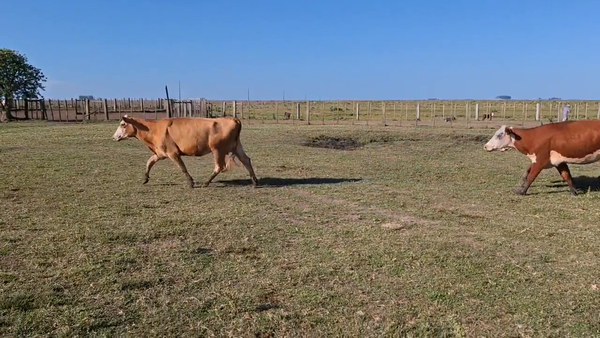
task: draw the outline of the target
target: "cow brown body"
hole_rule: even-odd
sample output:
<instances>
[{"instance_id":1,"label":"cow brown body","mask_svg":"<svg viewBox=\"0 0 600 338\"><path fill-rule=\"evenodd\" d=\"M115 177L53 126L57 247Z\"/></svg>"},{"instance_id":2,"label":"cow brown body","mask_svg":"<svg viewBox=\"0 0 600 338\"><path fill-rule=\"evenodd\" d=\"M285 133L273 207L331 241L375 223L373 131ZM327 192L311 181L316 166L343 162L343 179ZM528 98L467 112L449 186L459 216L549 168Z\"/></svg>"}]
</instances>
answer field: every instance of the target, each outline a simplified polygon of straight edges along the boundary
<instances>
[{"instance_id":1,"label":"cow brown body","mask_svg":"<svg viewBox=\"0 0 600 338\"><path fill-rule=\"evenodd\" d=\"M577 195L568 164L590 164L600 160L600 120L588 120L586 121L568 121L548 124L532 128L513 128L502 126L484 147L488 151L496 150L506 147L512 147L530 158L532 163L527 170L521 186L516 192L521 195L525 194L532 183L542 170L555 167L562 177L567 182L571 195Z\"/></svg>"},{"instance_id":2,"label":"cow brown body","mask_svg":"<svg viewBox=\"0 0 600 338\"><path fill-rule=\"evenodd\" d=\"M234 157L238 158L249 172L254 187L258 184L250 159L244 152L240 139L242 125L240 120L236 118L169 118L156 121L132 118L124 115L112 139L118 141L133 137L143 142L153 154L147 162L143 185L149 181L149 173L154 164L163 159L170 158L182 171L188 180L190 188L194 186L194 181L181 158L183 156L202 156L213 153L215 166L212 174L204 184L206 187L221 172L226 171ZM226 157L231 154L230 161L226 161Z\"/></svg>"}]
</instances>

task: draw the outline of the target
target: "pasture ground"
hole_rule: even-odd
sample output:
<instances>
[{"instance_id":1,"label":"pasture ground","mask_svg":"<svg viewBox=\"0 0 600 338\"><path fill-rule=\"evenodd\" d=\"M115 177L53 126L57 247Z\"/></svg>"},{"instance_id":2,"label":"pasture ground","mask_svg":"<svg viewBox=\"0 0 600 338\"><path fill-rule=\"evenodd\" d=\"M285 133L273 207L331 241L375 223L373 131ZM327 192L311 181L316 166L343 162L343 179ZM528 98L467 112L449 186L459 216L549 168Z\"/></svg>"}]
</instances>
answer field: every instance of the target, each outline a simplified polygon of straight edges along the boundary
<instances>
[{"instance_id":1,"label":"pasture ground","mask_svg":"<svg viewBox=\"0 0 600 338\"><path fill-rule=\"evenodd\" d=\"M597 165L570 167L582 194L572 198L555 169L543 171L525 197L513 194L528 165L528 158L515 152L486 153L482 146L495 131L405 127L244 124L242 140L262 185L253 190L243 166L218 176L209 188L188 189L182 173L168 160L157 163L146 186L141 184L149 151L138 140L115 142L111 139L118 122L67 125L40 123L12 123L0 126L0 335L111 335L129 333L135 336L405 336L600 336L600 195L595 178L600 172ZM346 151L303 146L303 141L321 135L352 136L369 143L357 150ZM191 175L200 183L211 174L212 157L184 158Z\"/></svg>"}]
</instances>

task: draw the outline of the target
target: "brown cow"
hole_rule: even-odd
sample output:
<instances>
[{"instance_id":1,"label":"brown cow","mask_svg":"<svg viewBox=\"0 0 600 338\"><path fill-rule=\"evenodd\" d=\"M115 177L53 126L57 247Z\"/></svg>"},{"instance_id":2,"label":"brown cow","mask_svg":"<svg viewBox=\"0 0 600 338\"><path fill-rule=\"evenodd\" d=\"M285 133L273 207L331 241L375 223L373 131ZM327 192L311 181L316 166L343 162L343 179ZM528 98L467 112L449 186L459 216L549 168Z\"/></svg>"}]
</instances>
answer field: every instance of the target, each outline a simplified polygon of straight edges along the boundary
<instances>
[{"instance_id":1,"label":"brown cow","mask_svg":"<svg viewBox=\"0 0 600 338\"><path fill-rule=\"evenodd\" d=\"M580 121L568 121L548 124L531 128L512 128L504 125L499 128L491 139L485 144L484 149L490 151L506 148L514 148L529 157L532 163L527 170L521 186L515 193L524 195L532 183L542 170L555 167L568 185L571 195L578 195L573 185L573 181L568 164L590 164L600 160L600 120L582 120Z\"/></svg>"},{"instance_id":2,"label":"brown cow","mask_svg":"<svg viewBox=\"0 0 600 338\"><path fill-rule=\"evenodd\" d=\"M244 152L240 139L240 134L242 126L240 120L236 118L171 118L155 121L133 118L124 115L113 137L117 141L133 137L143 142L153 153L146 165L146 171L143 185L149 181L149 173L154 164L160 160L167 158L171 159L182 171L188 179L190 187L194 188L194 180L188 172L180 156L203 156L209 153L213 153L215 166L212 174L204 184L205 188L221 172L226 171L236 156L248 171L251 177L253 186L256 187L258 183L250 159ZM226 156L231 153L231 157L226 162Z\"/></svg>"}]
</instances>

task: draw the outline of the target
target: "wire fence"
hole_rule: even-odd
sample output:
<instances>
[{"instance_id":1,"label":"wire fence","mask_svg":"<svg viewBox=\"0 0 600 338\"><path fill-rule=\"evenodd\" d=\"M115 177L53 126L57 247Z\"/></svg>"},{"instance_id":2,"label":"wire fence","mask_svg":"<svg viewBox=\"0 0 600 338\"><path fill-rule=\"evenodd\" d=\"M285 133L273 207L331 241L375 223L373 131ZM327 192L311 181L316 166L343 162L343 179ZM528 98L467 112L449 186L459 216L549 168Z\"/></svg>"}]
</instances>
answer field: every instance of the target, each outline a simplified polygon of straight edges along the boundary
<instances>
[{"instance_id":1,"label":"wire fence","mask_svg":"<svg viewBox=\"0 0 600 338\"><path fill-rule=\"evenodd\" d=\"M482 122L499 121L524 124L557 122L563 120L563 112L566 105L570 106L569 119L600 119L600 101L515 101L511 100L467 101L440 101L436 100L418 101L248 101L226 101L199 99L195 100L137 99L116 99L86 100L73 99L69 100L15 100L12 114L18 118L26 118L65 122L101 120L118 120L125 114L136 117L155 120L170 117L211 117L232 116L245 120L263 123L346 124L380 124L451 125L472 126Z\"/></svg>"}]
</instances>

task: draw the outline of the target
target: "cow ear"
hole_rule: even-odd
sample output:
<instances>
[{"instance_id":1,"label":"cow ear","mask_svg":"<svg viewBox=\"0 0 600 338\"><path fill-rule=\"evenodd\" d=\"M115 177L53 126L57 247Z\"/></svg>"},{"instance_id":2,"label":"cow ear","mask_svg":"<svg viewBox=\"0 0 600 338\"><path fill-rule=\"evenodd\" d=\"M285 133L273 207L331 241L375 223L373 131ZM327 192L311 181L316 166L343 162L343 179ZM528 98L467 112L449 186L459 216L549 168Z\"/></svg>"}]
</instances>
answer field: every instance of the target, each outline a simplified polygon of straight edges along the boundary
<instances>
[{"instance_id":1,"label":"cow ear","mask_svg":"<svg viewBox=\"0 0 600 338\"><path fill-rule=\"evenodd\" d=\"M131 118L126 115L125 114L122 118L123 121L130 124L134 121Z\"/></svg>"},{"instance_id":2,"label":"cow ear","mask_svg":"<svg viewBox=\"0 0 600 338\"><path fill-rule=\"evenodd\" d=\"M517 140L520 140L521 138L518 134L517 135L511 127L506 127L505 130L506 134L510 135Z\"/></svg>"}]
</instances>

